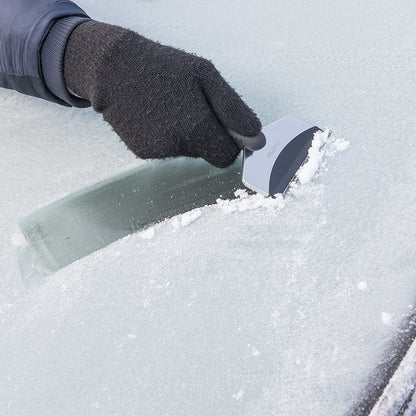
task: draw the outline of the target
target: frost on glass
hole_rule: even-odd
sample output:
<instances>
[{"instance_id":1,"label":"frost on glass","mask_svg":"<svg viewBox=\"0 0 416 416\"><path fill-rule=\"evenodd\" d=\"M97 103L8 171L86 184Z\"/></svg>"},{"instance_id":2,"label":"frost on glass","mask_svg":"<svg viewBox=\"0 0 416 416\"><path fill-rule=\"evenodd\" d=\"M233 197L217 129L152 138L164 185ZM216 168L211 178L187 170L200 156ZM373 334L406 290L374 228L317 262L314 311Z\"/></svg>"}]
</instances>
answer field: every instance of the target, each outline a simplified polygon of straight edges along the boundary
<instances>
[{"instance_id":1,"label":"frost on glass","mask_svg":"<svg viewBox=\"0 0 416 416\"><path fill-rule=\"evenodd\" d=\"M330 140L323 146L317 171L304 170L301 183L283 198L269 199L241 192L235 197L176 216L103 248L28 287L22 281L16 258L24 243L18 227L18 219L73 192L139 164L97 114L90 110L68 109L5 90L0 90L0 273L0 414L8 415L202 415L284 416L289 415L346 415L361 397L375 368L386 360L385 353L405 316L414 310L416 290L416 143L415 28L416 2L389 0L370 4L341 0L336 2L219 0L200 2L188 0L130 1L80 0L78 4L96 19L129 27L148 37L209 58L265 124L289 113L333 131L333 137L350 142L350 146Z\"/></svg>"}]
</instances>

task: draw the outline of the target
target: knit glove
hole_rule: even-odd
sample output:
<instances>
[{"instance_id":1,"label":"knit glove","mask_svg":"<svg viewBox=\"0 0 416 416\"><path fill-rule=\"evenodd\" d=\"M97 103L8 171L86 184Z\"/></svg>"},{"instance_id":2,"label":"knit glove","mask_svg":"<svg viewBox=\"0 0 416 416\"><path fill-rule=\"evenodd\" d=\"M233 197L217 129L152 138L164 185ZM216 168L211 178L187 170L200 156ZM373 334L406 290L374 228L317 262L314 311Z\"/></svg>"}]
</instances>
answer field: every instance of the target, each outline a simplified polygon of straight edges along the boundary
<instances>
[{"instance_id":1,"label":"knit glove","mask_svg":"<svg viewBox=\"0 0 416 416\"><path fill-rule=\"evenodd\" d=\"M157 43L124 28L94 21L88 21L77 26L70 35L64 57L64 76L68 90L78 97L89 100L96 111L103 114L103 118L107 121L132 152L141 158L163 158L177 156L201 157L217 167L226 167L234 161L240 150L228 131L231 130L245 136L255 136L260 132L261 124L258 118L221 76L210 61L174 48Z\"/></svg>"}]
</instances>

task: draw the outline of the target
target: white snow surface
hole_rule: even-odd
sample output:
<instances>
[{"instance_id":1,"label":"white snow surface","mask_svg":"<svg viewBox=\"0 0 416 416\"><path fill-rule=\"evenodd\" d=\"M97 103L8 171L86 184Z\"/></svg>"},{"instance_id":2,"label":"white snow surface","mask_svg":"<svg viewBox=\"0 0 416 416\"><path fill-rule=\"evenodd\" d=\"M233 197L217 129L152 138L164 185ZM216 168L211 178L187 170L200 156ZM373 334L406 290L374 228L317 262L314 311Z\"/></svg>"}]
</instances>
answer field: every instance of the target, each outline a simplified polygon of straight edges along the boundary
<instances>
[{"instance_id":1,"label":"white snow surface","mask_svg":"<svg viewBox=\"0 0 416 416\"><path fill-rule=\"evenodd\" d=\"M16 259L23 243L17 224L17 219L74 191L144 162L135 159L101 118L90 109L70 109L7 90L0 90L1 215L0 262L0 415L291 415L343 415L360 396L370 371L375 367L402 317L408 313L416 298L416 143L416 65L416 2L400 0L367 3L352 1L227 0L177 1L169 0L80 0L78 4L96 19L129 27L148 37L208 57L258 114L265 125L288 113L332 131L337 141L331 155L316 142L310 162L286 197L266 198L241 191L233 201L223 201L166 221L150 229L125 238L32 285L23 284Z\"/></svg>"},{"instance_id":2,"label":"white snow surface","mask_svg":"<svg viewBox=\"0 0 416 416\"><path fill-rule=\"evenodd\" d=\"M347 149L350 144L348 141L341 139L329 139L330 133L328 129L322 132L316 132L313 139L305 162L296 173L296 178L299 183L303 185L311 181L312 178L317 174L319 169L326 166L323 162L324 156L332 155L337 152Z\"/></svg>"}]
</instances>

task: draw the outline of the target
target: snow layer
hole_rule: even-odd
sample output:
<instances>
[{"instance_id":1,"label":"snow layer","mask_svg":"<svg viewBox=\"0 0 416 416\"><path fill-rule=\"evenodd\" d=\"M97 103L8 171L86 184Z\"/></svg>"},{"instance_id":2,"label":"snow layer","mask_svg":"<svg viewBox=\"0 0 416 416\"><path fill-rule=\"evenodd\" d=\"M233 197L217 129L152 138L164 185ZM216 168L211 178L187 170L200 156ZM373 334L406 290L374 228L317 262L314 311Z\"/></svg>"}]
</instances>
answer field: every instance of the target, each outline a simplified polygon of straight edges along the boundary
<instances>
[{"instance_id":1,"label":"snow layer","mask_svg":"<svg viewBox=\"0 0 416 416\"><path fill-rule=\"evenodd\" d=\"M296 176L299 183L303 185L309 182L321 167L324 155L332 155L336 152L345 150L351 144L347 141L342 139L329 140L330 132L328 129L322 132L315 132L313 140L310 148L308 151L307 159L306 161L297 172Z\"/></svg>"},{"instance_id":2,"label":"snow layer","mask_svg":"<svg viewBox=\"0 0 416 416\"><path fill-rule=\"evenodd\" d=\"M64 108L7 90L0 90L1 215L0 260L0 415L167 415L342 415L355 402L402 316L416 300L416 199L415 136L416 126L415 45L416 2L386 0L378 3L270 0L259 3L248 0L119 1L80 0L79 4L97 19L130 27L149 37L209 57L266 124L288 113L333 131L335 137L349 141L349 148L331 157L324 155L316 173L311 165L303 172L304 184L293 188L286 197L266 200L241 194L236 201L223 201L126 238L28 287L21 280L17 262L21 241L16 220L51 201L139 163L94 111Z\"/></svg>"}]
</instances>

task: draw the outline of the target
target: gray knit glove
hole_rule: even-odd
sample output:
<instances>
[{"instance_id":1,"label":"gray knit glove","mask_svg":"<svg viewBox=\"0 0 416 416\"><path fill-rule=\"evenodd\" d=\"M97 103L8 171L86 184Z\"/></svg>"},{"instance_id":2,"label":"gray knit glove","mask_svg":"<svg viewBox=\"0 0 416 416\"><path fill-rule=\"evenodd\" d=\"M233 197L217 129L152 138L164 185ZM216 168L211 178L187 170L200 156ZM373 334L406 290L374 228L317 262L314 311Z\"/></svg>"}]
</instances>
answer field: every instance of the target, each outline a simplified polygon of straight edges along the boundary
<instances>
[{"instance_id":1,"label":"gray knit glove","mask_svg":"<svg viewBox=\"0 0 416 416\"><path fill-rule=\"evenodd\" d=\"M127 29L90 20L77 26L70 36L64 58L64 76L68 89L75 95L89 100L96 111L102 113L104 118L130 149L141 158L162 158L181 155L195 157L202 157L215 166L226 167L234 161L240 150L226 129L230 129L245 136L254 136L260 132L261 124L257 117L220 75L212 63L207 60L174 48L162 45L145 38Z\"/></svg>"}]
</instances>

